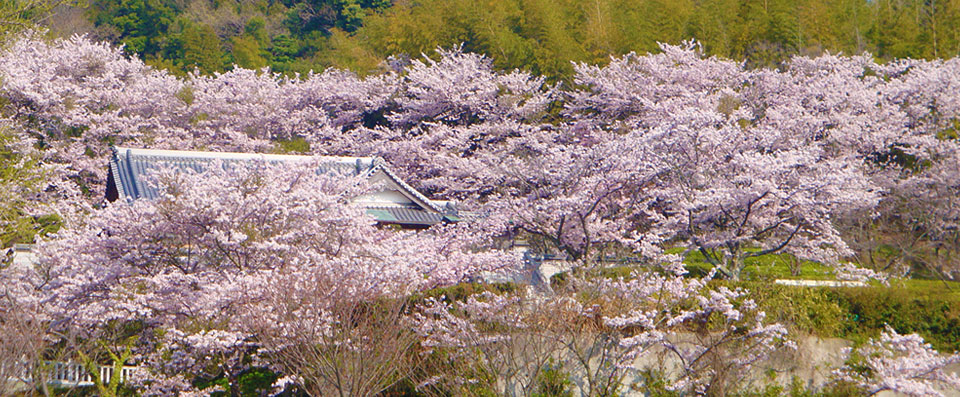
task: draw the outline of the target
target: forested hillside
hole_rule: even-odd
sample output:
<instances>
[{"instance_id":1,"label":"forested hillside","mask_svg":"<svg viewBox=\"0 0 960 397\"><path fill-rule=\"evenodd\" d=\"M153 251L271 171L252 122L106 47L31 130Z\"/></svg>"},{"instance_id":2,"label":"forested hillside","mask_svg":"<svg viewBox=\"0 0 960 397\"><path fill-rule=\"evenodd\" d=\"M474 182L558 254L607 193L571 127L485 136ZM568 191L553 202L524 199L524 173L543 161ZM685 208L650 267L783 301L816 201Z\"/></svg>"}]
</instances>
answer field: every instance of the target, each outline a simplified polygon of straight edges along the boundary
<instances>
[{"instance_id":1,"label":"forested hillside","mask_svg":"<svg viewBox=\"0 0 960 397\"><path fill-rule=\"evenodd\" d=\"M393 55L396 62L404 62L405 57L436 56L435 48L462 45L465 51L487 54L501 70L519 68L554 79L568 79L574 74L571 62L606 63L609 56L658 51L657 42L675 44L695 37L709 54L747 61L748 66L776 66L791 55L818 55L826 51L859 54L867 51L882 60L897 58L948 58L960 54L960 0L834 0L824 1L780 0L588 0L394 0L93 0L83 9L65 7L46 23L60 36L87 31L95 38L125 45L126 52L143 57L149 63L182 73L198 68L203 73L226 71L235 64L247 68L269 67L276 72L291 73L335 67L365 73L388 67L384 60Z\"/></svg>"}]
</instances>

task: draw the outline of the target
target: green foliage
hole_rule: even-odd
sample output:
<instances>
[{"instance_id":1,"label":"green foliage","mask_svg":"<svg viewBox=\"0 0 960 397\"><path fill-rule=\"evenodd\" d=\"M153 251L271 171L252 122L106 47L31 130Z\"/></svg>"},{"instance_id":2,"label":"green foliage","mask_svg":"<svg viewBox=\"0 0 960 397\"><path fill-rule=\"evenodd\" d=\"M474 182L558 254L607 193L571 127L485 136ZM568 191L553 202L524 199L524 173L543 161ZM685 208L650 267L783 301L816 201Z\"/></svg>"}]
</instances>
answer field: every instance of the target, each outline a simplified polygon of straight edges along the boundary
<instances>
[{"instance_id":1,"label":"green foliage","mask_svg":"<svg viewBox=\"0 0 960 397\"><path fill-rule=\"evenodd\" d=\"M552 288L556 290L561 290L569 285L570 281L570 275L566 272L561 272L555 274L551 276L549 281Z\"/></svg>"},{"instance_id":2,"label":"green foliage","mask_svg":"<svg viewBox=\"0 0 960 397\"><path fill-rule=\"evenodd\" d=\"M921 280L910 280L903 284L889 287L841 288L832 290L836 300L847 316L839 336L856 340L864 340L877 335L887 325L892 326L899 334L917 333L939 350L950 352L960 350L960 283L947 284L942 282Z\"/></svg>"},{"instance_id":3,"label":"green foliage","mask_svg":"<svg viewBox=\"0 0 960 397\"><path fill-rule=\"evenodd\" d=\"M221 72L225 70L225 55L223 51L219 40L216 34L210 26L206 25L199 26L189 25L184 30L182 36L183 47L182 66L189 70L195 68L199 69L201 73L208 74L216 72Z\"/></svg>"},{"instance_id":4,"label":"green foliage","mask_svg":"<svg viewBox=\"0 0 960 397\"><path fill-rule=\"evenodd\" d=\"M59 6L75 5L79 2L76 0L4 0L0 2L0 43L8 35L32 28L36 26L37 22L48 16Z\"/></svg>"},{"instance_id":5,"label":"green foliage","mask_svg":"<svg viewBox=\"0 0 960 397\"><path fill-rule=\"evenodd\" d=\"M381 14L369 16L353 37L382 56L400 53L415 55L430 52L438 46L449 47L463 43L466 50L484 53L493 58L496 66L505 69L522 68L560 80L569 80L572 73L570 62L604 63L609 55L619 55L634 51L641 53L657 51L657 42L677 43L694 37L701 42L706 54L746 60L750 66L776 66L788 56L815 54L825 51L856 53L871 51L883 58L904 57L953 56L960 50L956 36L946 37L945 32L958 33L960 28L943 21L958 21L960 11L947 6L933 6L920 2L901 3L900 7L891 7L890 3L861 0L828 3L791 0L767 0L762 2L738 0L674 1L652 0L633 1L617 0L578 1L508 0L477 2L466 0L424 0L415 2L399 2ZM897 23L909 25L922 34L898 36L899 30L879 27ZM899 42L898 46L886 45L887 41Z\"/></svg>"},{"instance_id":6,"label":"green foliage","mask_svg":"<svg viewBox=\"0 0 960 397\"><path fill-rule=\"evenodd\" d=\"M888 324L901 333L918 333L939 350L946 351L960 350L960 283L935 280L906 280L894 282L892 286L873 285L865 287L846 287L838 288L789 286L774 284L770 281L779 278L832 279L831 269L823 264L803 262L798 276L793 276L787 264L791 256L785 254L756 257L745 272L744 281L712 280L711 286L741 287L750 291L748 298L753 299L772 321L783 323L795 334L815 335L823 338L836 337L864 341L879 334ZM685 262L691 276L700 277L706 274L711 267L698 252L687 254ZM598 275L609 278L627 277L637 268L630 266L603 268ZM551 277L551 285L555 288L562 288L569 283L569 273L560 273ZM668 250L673 254L683 253L683 248Z\"/></svg>"},{"instance_id":7,"label":"green foliage","mask_svg":"<svg viewBox=\"0 0 960 397\"><path fill-rule=\"evenodd\" d=\"M310 144L302 137L286 140L278 140L277 143L281 153L309 153L310 149Z\"/></svg>"},{"instance_id":8,"label":"green foliage","mask_svg":"<svg viewBox=\"0 0 960 397\"><path fill-rule=\"evenodd\" d=\"M431 56L437 47L463 46L464 50L490 55L496 68L525 70L571 84L573 62L604 63L614 54L657 52L659 41L674 44L693 38L701 42L705 54L744 60L752 67L777 67L787 56L816 55L825 51L859 54L867 50L882 59L907 57L944 58L960 54L960 8L951 3L887 0L849 0L830 2L811 2L796 0L677 0L598 0L587 2L572 0L427 0L409 1L369 0L262 0L254 3L237 0L95 0L87 15L96 25L113 28L128 51L153 60L170 60L181 73L198 66L202 72L219 71L232 62L244 67L267 67L285 74L332 67L347 68L362 74L377 70L380 61L391 55ZM198 61L196 52L185 47L189 40L211 49L214 36L225 52L211 54L209 60Z\"/></svg>"},{"instance_id":9,"label":"green foliage","mask_svg":"<svg viewBox=\"0 0 960 397\"><path fill-rule=\"evenodd\" d=\"M536 391L531 394L534 397L573 397L572 389L573 383L570 379L570 375L563 369L562 363L557 363L552 360L537 375L536 384Z\"/></svg>"},{"instance_id":10,"label":"green foliage","mask_svg":"<svg viewBox=\"0 0 960 397\"><path fill-rule=\"evenodd\" d=\"M275 71L284 72L292 70L294 62L301 50L301 44L295 39L288 35L280 35L273 38L269 50L272 60L271 66Z\"/></svg>"},{"instance_id":11,"label":"green foliage","mask_svg":"<svg viewBox=\"0 0 960 397\"><path fill-rule=\"evenodd\" d=\"M27 198L37 196L44 187L45 176L39 165L39 159L26 155L15 150L14 146L21 138L14 130L4 127L0 131L0 248L6 248L18 243L32 243L35 237L45 235L59 230L61 218L54 214L32 215L25 210L32 204Z\"/></svg>"},{"instance_id":12,"label":"green foliage","mask_svg":"<svg viewBox=\"0 0 960 397\"><path fill-rule=\"evenodd\" d=\"M257 16L249 19L244 29L244 35L253 38L261 46L269 45L269 37L266 28L266 22L264 18Z\"/></svg>"},{"instance_id":13,"label":"green foliage","mask_svg":"<svg viewBox=\"0 0 960 397\"><path fill-rule=\"evenodd\" d=\"M659 372L652 369L644 369L640 374L641 381L631 387L632 389L643 394L643 395L651 397L677 397L683 394L668 389L667 379Z\"/></svg>"},{"instance_id":14,"label":"green foliage","mask_svg":"<svg viewBox=\"0 0 960 397\"><path fill-rule=\"evenodd\" d=\"M299 36L306 36L309 32L318 31L327 31L333 28L338 28L349 32L353 32L362 25L365 18L369 14L383 9L389 6L389 1L381 0L308 0L304 1L283 1L290 9L287 14L286 24L292 33Z\"/></svg>"},{"instance_id":15,"label":"green foliage","mask_svg":"<svg viewBox=\"0 0 960 397\"><path fill-rule=\"evenodd\" d=\"M930 280L909 280L889 286L876 285L865 287L819 288L773 285L767 282L734 282L723 280L715 280L710 283L715 286L742 287L750 291L749 298L754 299L770 320L784 323L796 333L815 335L821 337L837 337L860 341L875 337L888 325L900 333L917 333L939 350L950 352L960 350L960 283L948 283Z\"/></svg>"},{"instance_id":16,"label":"green foliage","mask_svg":"<svg viewBox=\"0 0 960 397\"><path fill-rule=\"evenodd\" d=\"M259 367L253 367L241 373L238 377L237 395L245 397L255 397L269 394L273 383L279 378L279 374L276 373L267 368ZM213 379L198 379L194 382L194 386L201 390L208 389L217 386L221 386L222 390L210 393L210 396L227 396L231 395L228 379L222 375Z\"/></svg>"},{"instance_id":17,"label":"green foliage","mask_svg":"<svg viewBox=\"0 0 960 397\"><path fill-rule=\"evenodd\" d=\"M161 70L165 70L170 73L174 75L182 77L186 76L186 74L181 67L172 60L161 57L148 57L144 60L146 64L156 69Z\"/></svg>"},{"instance_id":18,"label":"green foliage","mask_svg":"<svg viewBox=\"0 0 960 397\"><path fill-rule=\"evenodd\" d=\"M240 375L240 391L242 396L261 396L270 391L272 384L278 379L279 375L265 368L253 368Z\"/></svg>"},{"instance_id":19,"label":"green foliage","mask_svg":"<svg viewBox=\"0 0 960 397\"><path fill-rule=\"evenodd\" d=\"M498 294L515 292L521 287L513 283L474 283L462 283L448 287L436 288L425 292L417 296L412 296L408 299L412 302L418 302L427 298L434 298L438 299L442 297L448 301L464 301L470 296L487 291L493 292Z\"/></svg>"},{"instance_id":20,"label":"green foliage","mask_svg":"<svg viewBox=\"0 0 960 397\"><path fill-rule=\"evenodd\" d=\"M712 285L740 286L750 291L748 297L756 302L761 310L765 312L769 320L785 324L793 331L803 334L810 334L825 338L839 336L846 326L845 322L849 317L841 306L833 290L825 287L818 288L787 286L772 284L768 282L743 282L735 283L719 280L713 280Z\"/></svg>"},{"instance_id":21,"label":"green foliage","mask_svg":"<svg viewBox=\"0 0 960 397\"><path fill-rule=\"evenodd\" d=\"M838 383L829 384L822 390L815 393L806 392L806 394L791 394L791 397L796 396L836 397L856 397L863 396L864 394L863 390L854 384L846 382L836 382Z\"/></svg>"},{"instance_id":22,"label":"green foliage","mask_svg":"<svg viewBox=\"0 0 960 397\"><path fill-rule=\"evenodd\" d=\"M337 68L356 71L359 75L363 76L369 73L378 71L382 62L381 58L375 53L355 40L351 39L348 33L339 29L333 29L328 39L324 41L324 45L318 53L315 58L317 64L326 65Z\"/></svg>"},{"instance_id":23,"label":"green foliage","mask_svg":"<svg viewBox=\"0 0 960 397\"><path fill-rule=\"evenodd\" d=\"M778 279L832 280L835 276L833 269L821 263L810 261L801 260L790 254L771 254L747 258L744 260L745 266L740 277L745 280L763 280L770 281ZM692 275L699 276L707 274L713 267L700 252L695 250L688 252L682 247L667 249L667 253L676 254L685 254L684 263ZM756 251L756 249L747 249L746 251Z\"/></svg>"},{"instance_id":24,"label":"green foliage","mask_svg":"<svg viewBox=\"0 0 960 397\"><path fill-rule=\"evenodd\" d=\"M195 99L194 92L192 86L188 85L185 85L177 92L176 97L182 101L188 106L192 104Z\"/></svg>"},{"instance_id":25,"label":"green foliage","mask_svg":"<svg viewBox=\"0 0 960 397\"><path fill-rule=\"evenodd\" d=\"M390 6L390 0L264 0L253 2L238 0L94 0L87 12L88 18L102 30L117 32L117 44L123 44L128 53L139 55L153 64L177 74L198 70L206 74L223 71L233 63L246 68L270 67L276 71L290 73L324 69L334 63L351 67L367 67L380 63L366 49L360 50L354 42L347 43L343 38L359 29L366 19ZM353 62L343 62L352 57Z\"/></svg>"},{"instance_id":26,"label":"green foliage","mask_svg":"<svg viewBox=\"0 0 960 397\"><path fill-rule=\"evenodd\" d=\"M87 396L96 397L102 397L100 393L95 386L83 386L85 387L69 388L55 388L50 391L52 391L51 395L56 396L74 396L83 397ZM135 397L140 395L135 388L121 384L118 388L116 395L124 397Z\"/></svg>"},{"instance_id":27,"label":"green foliage","mask_svg":"<svg viewBox=\"0 0 960 397\"><path fill-rule=\"evenodd\" d=\"M385 397L417 397L426 395L417 390L417 385L410 377L406 377L392 385L378 395Z\"/></svg>"},{"instance_id":28,"label":"green foliage","mask_svg":"<svg viewBox=\"0 0 960 397\"><path fill-rule=\"evenodd\" d=\"M755 390L748 390L738 393L733 394L744 397L777 397L785 395L785 389L783 386L775 384L765 384L762 388Z\"/></svg>"},{"instance_id":29,"label":"green foliage","mask_svg":"<svg viewBox=\"0 0 960 397\"><path fill-rule=\"evenodd\" d=\"M785 324L795 334L815 335L823 338L837 337L860 341L875 337L888 325L900 333L917 333L939 350L950 352L960 350L960 283L929 280L907 280L894 283L890 286L874 285L863 287L843 287L837 288L788 286L772 284L767 281L743 281L713 280L711 286L741 287L750 291L748 298L753 299L766 314L768 319Z\"/></svg>"},{"instance_id":30,"label":"green foliage","mask_svg":"<svg viewBox=\"0 0 960 397\"><path fill-rule=\"evenodd\" d=\"M143 55L148 54L157 55L160 51L167 27L173 22L179 10L174 0L121 0L119 1L98 1L93 3L89 10L91 20L97 25L108 25L117 29L120 34L120 41L128 52Z\"/></svg>"},{"instance_id":31,"label":"green foliage","mask_svg":"<svg viewBox=\"0 0 960 397\"><path fill-rule=\"evenodd\" d=\"M813 393L805 387L804 382L798 377L794 376L791 380L788 391L787 395L791 397L813 397Z\"/></svg>"},{"instance_id":32,"label":"green foliage","mask_svg":"<svg viewBox=\"0 0 960 397\"><path fill-rule=\"evenodd\" d=\"M268 65L268 61L266 57L270 55L265 50L261 49L259 41L253 36L249 35L237 36L232 39L232 55L235 63L241 67L249 69L259 69Z\"/></svg>"}]
</instances>

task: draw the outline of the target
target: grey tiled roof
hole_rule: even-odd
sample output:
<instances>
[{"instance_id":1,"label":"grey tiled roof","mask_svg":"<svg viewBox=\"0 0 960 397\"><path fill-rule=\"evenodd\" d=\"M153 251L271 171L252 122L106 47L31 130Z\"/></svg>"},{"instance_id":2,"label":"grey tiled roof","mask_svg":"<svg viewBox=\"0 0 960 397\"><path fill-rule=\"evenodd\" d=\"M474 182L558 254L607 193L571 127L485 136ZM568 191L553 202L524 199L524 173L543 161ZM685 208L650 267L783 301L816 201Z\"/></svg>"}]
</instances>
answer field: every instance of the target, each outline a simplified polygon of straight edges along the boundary
<instances>
[{"instance_id":1,"label":"grey tiled roof","mask_svg":"<svg viewBox=\"0 0 960 397\"><path fill-rule=\"evenodd\" d=\"M425 211L421 209L398 207L389 207L367 206L366 212L380 222L410 225L431 225L439 223L444 220L445 215L441 213L431 212Z\"/></svg>"},{"instance_id":2,"label":"grey tiled roof","mask_svg":"<svg viewBox=\"0 0 960 397\"><path fill-rule=\"evenodd\" d=\"M269 163L277 163L293 161L306 161L315 158L310 156L282 155L247 153L232 153L137 149L115 147L110 166L110 173L120 196L130 199L148 198L153 199L159 196L157 188L146 182L146 177L151 171L166 167L184 170L192 170L199 173L204 171L216 161L220 161L224 167L257 160ZM378 159L371 157L325 157L319 164L322 172L337 172L349 175L362 175L372 172Z\"/></svg>"},{"instance_id":3,"label":"grey tiled roof","mask_svg":"<svg viewBox=\"0 0 960 397\"><path fill-rule=\"evenodd\" d=\"M158 190L147 181L147 175L153 170L167 167L187 171L203 172L217 161L225 167L256 160L272 163L313 160L317 157L308 156L244 153L232 153L139 149L115 147L110 166L107 190L107 198L112 201L122 197L129 200L142 199L154 199L159 196ZM424 226L436 224L444 220L457 221L452 207L441 202L434 202L421 194L394 174L382 159L374 157L321 157L319 163L320 171L355 176L370 176L380 170L401 189L401 193L418 205L414 206L400 206L374 205L366 206L367 212L380 222L416 226Z\"/></svg>"}]
</instances>

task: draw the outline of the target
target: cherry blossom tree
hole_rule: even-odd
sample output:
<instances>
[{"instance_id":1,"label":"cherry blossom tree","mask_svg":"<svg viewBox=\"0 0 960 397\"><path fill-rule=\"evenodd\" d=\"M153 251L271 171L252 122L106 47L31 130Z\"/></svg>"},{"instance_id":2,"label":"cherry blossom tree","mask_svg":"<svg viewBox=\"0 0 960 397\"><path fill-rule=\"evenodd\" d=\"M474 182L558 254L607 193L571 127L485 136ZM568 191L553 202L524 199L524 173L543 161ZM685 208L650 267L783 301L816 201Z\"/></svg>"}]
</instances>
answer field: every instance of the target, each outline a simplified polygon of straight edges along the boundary
<instances>
[{"instance_id":1,"label":"cherry blossom tree","mask_svg":"<svg viewBox=\"0 0 960 397\"><path fill-rule=\"evenodd\" d=\"M47 279L42 275L26 260L17 260L0 265L0 363L0 377L4 380L0 386L0 395L17 395L26 389L48 397L55 393L49 382L53 375L49 362L72 357L76 350L74 345L61 343L66 335L74 331L57 328L56 320L46 308L42 291Z\"/></svg>"},{"instance_id":2,"label":"cherry blossom tree","mask_svg":"<svg viewBox=\"0 0 960 397\"><path fill-rule=\"evenodd\" d=\"M574 278L566 288L550 296L499 295L487 292L468 297L463 302L448 302L438 299L429 299L416 316L419 331L425 338L422 344L431 349L447 349L451 362L472 362L475 367L454 366L453 373L438 376L428 381L462 384L486 379L472 379L467 374L491 374L496 377L491 382L500 394L526 394L536 393L538 376L553 363L560 363L585 395L611 395L622 389L628 380L646 369L667 375L673 390L702 394L723 394L737 389L748 376L770 364L764 361L781 348L796 348L788 339L785 325L769 322L754 302L746 298L746 290L707 286L708 278L688 280L677 256L663 256L664 267L637 270L630 278Z\"/></svg>"},{"instance_id":3,"label":"cherry blossom tree","mask_svg":"<svg viewBox=\"0 0 960 397\"><path fill-rule=\"evenodd\" d=\"M891 391L911 396L943 396L943 388L960 389L960 379L955 372L951 372L945 367L960 363L960 354L949 355L938 353L917 334L901 335L888 326L881 334L879 339L872 339L865 345L855 350L859 360L845 366L835 372L839 379L856 384L868 395L872 396L884 391ZM848 355L852 349L847 349Z\"/></svg>"},{"instance_id":4,"label":"cherry blossom tree","mask_svg":"<svg viewBox=\"0 0 960 397\"><path fill-rule=\"evenodd\" d=\"M554 99L554 90L544 90L544 77L532 77L529 73L518 71L502 74L494 72L491 59L478 54L464 53L459 48L451 50L438 49L439 62L426 57L426 62L415 59L405 71L403 95L397 101L400 110L390 117L395 124L402 125L430 121L459 125L488 121L530 119L545 111L547 106Z\"/></svg>"},{"instance_id":5,"label":"cherry blossom tree","mask_svg":"<svg viewBox=\"0 0 960 397\"><path fill-rule=\"evenodd\" d=\"M605 68L580 65L577 78L586 88L574 93L566 108L573 118L599 121L604 129L629 130L634 136L654 135L655 144L651 150L669 168L647 193L656 207L653 232L664 240L680 238L729 276L739 277L745 258L784 251L808 258L833 263L850 252L830 219L851 210L875 206L879 189L867 176L862 155L837 150L839 137L823 138L822 126L844 114L807 115L806 109L817 105L785 88L808 86L801 72L751 71L732 61L699 57L694 44L681 47L663 45L661 54L642 57L632 55L614 60ZM592 117L591 110L602 106L601 117ZM871 117L882 119L880 112L871 112Z\"/></svg>"},{"instance_id":6,"label":"cherry blossom tree","mask_svg":"<svg viewBox=\"0 0 960 397\"><path fill-rule=\"evenodd\" d=\"M444 297L426 299L413 316L416 332L422 336L421 343L429 353L441 352L438 373L427 373L430 377L419 384L419 389L460 390L467 394L476 384L506 395L533 395L539 391L541 374L553 364L561 363L558 359L562 346L552 330L556 324L570 319L566 298L538 296L526 293L495 293L488 291L466 297L463 301L450 302Z\"/></svg>"},{"instance_id":7,"label":"cherry blossom tree","mask_svg":"<svg viewBox=\"0 0 960 397\"><path fill-rule=\"evenodd\" d=\"M660 366L651 368L669 379L672 390L711 395L722 395L741 386L741 382L750 375L753 369L767 365L764 361L776 350L796 347L787 337L787 331L784 325L767 321L764 314L753 301L745 298L747 291L723 286L709 287L706 282L713 276L713 272L704 279L683 279L684 271L679 258L667 256L663 273L650 272L637 274L629 280L614 280L603 283L604 295L618 304L619 309L603 317L604 324L627 333L618 343L627 351L620 364L629 367L640 367L642 362L661 362ZM661 357L660 360L638 360L646 357Z\"/></svg>"},{"instance_id":8,"label":"cherry blossom tree","mask_svg":"<svg viewBox=\"0 0 960 397\"><path fill-rule=\"evenodd\" d=\"M282 308L279 312L263 320L254 317L257 313L251 313L248 322L256 332L264 354L283 374L296 374L301 389L314 396L333 395L376 395L397 382L411 378L414 372L421 368L424 358L418 345L420 339L407 319L407 301L401 298L383 297L372 300L361 300L335 288L329 289L331 281L307 278L275 285L278 289L295 282L298 286L292 294L275 293L269 297L269 306Z\"/></svg>"},{"instance_id":9,"label":"cherry blossom tree","mask_svg":"<svg viewBox=\"0 0 960 397\"><path fill-rule=\"evenodd\" d=\"M533 136L517 138L512 142L511 155L488 160L488 166L500 172L501 193L489 200L490 204L505 221L514 223L519 230L540 238L553 250L564 254L577 263L588 266L616 248L630 232L645 226L651 199L649 192L659 181L666 168L651 149L654 136L638 137L612 137L601 131L564 130L556 132L545 131Z\"/></svg>"},{"instance_id":10,"label":"cherry blossom tree","mask_svg":"<svg viewBox=\"0 0 960 397\"><path fill-rule=\"evenodd\" d=\"M960 106L951 91L960 84L957 75L959 65L956 59L925 62L906 60L890 64L882 71L889 80L882 94L891 103L903 110L908 128L891 151L876 159L885 162L887 170L879 181L890 193L885 199L876 219L881 229L890 224L897 228L893 234L886 227L888 234L897 236L894 244L904 265L925 267L944 278L956 277L960 264L957 259L958 247L956 200L960 178L957 169L960 140L957 135Z\"/></svg>"},{"instance_id":11,"label":"cherry blossom tree","mask_svg":"<svg viewBox=\"0 0 960 397\"><path fill-rule=\"evenodd\" d=\"M4 295L0 296L0 353L0 396L11 396L16 394L20 388L39 389L39 382L34 382L34 368L41 364L39 359L46 348L46 342L43 338L46 334L43 319L31 310L30 306L16 300L10 291L3 291ZM8 282L13 280L3 280Z\"/></svg>"}]
</instances>

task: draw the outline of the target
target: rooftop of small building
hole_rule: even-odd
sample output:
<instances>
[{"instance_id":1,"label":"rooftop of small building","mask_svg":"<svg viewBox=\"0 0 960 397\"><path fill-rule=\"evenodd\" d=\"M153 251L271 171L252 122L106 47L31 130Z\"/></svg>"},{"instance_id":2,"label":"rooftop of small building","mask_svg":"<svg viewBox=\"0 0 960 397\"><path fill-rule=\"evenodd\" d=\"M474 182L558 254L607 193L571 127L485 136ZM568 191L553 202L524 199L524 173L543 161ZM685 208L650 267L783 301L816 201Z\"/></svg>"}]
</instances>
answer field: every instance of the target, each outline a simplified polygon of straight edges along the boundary
<instances>
[{"instance_id":1,"label":"rooftop of small building","mask_svg":"<svg viewBox=\"0 0 960 397\"><path fill-rule=\"evenodd\" d=\"M350 176L369 177L380 172L396 186L396 191L409 199L414 205L386 206L380 203L365 205L368 213L380 222L414 226L426 226L447 221L460 221L456 208L452 202L431 200L401 179L381 157L318 156L282 154L219 152L114 147L110 165L107 187L107 199L113 201L122 198L129 200L144 199L155 199L161 195L157 187L147 182L147 175L153 170L166 167L203 173L214 162L219 162L222 166L253 161L264 161L270 163L282 163L298 161L316 161L320 172L327 172Z\"/></svg>"}]
</instances>

